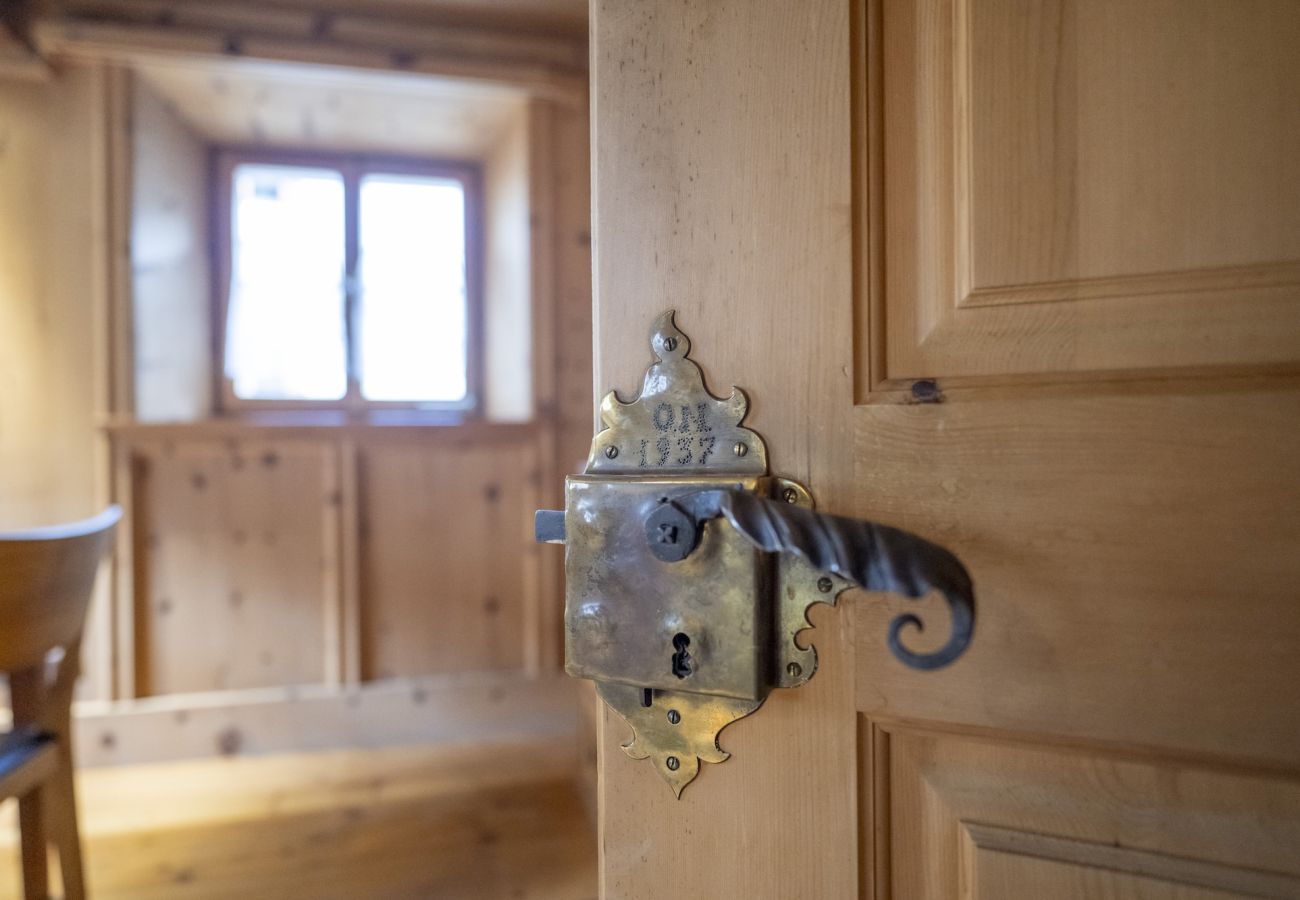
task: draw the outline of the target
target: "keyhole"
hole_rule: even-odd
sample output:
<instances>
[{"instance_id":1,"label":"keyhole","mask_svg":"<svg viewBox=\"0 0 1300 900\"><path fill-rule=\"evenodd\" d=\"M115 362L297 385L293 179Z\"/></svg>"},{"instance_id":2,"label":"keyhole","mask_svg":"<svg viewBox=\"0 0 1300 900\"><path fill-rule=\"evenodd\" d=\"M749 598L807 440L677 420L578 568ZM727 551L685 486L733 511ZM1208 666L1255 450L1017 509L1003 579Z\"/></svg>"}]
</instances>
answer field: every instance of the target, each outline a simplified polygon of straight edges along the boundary
<instances>
[{"instance_id":1,"label":"keyhole","mask_svg":"<svg viewBox=\"0 0 1300 900\"><path fill-rule=\"evenodd\" d=\"M676 652L672 656L671 668L674 675L681 680L692 674L692 660L687 648L690 643L690 639L685 633L678 633L673 637L672 642Z\"/></svg>"}]
</instances>

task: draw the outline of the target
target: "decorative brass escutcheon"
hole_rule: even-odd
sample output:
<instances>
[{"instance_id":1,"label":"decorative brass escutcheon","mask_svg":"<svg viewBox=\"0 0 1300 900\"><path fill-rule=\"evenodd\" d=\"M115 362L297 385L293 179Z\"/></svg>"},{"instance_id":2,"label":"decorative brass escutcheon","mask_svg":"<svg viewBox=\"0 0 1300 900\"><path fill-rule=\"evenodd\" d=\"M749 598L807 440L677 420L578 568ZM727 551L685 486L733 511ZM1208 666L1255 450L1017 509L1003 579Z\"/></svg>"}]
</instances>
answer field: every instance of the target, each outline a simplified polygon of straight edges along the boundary
<instances>
[{"instance_id":1,"label":"decorative brass escutcheon","mask_svg":"<svg viewBox=\"0 0 1300 900\"><path fill-rule=\"evenodd\" d=\"M815 512L809 490L792 480L769 475L763 438L742 425L748 403L740 388L723 400L707 391L700 368L688 357L690 342L667 311L654 322L650 343L658 361L647 370L640 396L626 404L610 391L600 403L604 428L594 438L584 474L566 478L566 510L537 512L537 540L565 544L567 673L594 680L601 697L629 723L635 735L623 748L633 758L651 758L677 796L698 774L700 762L722 762L729 756L717 743L722 728L758 709L773 688L801 686L817 671L816 651L798 646L794 636L810 626L806 610L816 602L833 604L848 587L897 592L916 599L935 589L944 595L953 619L947 644L932 653L916 653L901 642L900 631L923 626L915 614L900 614L890 624L887 642L897 659L916 669L946 666L963 653L973 634L975 611L971 578L953 553L911 534L878 524Z\"/></svg>"}]
</instances>

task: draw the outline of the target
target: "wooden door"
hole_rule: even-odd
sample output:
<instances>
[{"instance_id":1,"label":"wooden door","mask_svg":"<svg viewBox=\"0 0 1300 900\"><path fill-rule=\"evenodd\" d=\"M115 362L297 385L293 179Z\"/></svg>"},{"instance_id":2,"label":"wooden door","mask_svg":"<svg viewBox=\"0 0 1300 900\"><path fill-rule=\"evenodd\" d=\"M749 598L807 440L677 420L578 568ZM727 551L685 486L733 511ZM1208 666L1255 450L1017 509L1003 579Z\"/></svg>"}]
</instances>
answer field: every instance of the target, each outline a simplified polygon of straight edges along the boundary
<instances>
[{"instance_id":1,"label":"wooden door","mask_svg":"<svg viewBox=\"0 0 1300 900\"><path fill-rule=\"evenodd\" d=\"M650 765L620 752L628 727L607 709L599 723L602 880L605 898L1300 897L1300 191L1300 5L1285 0L596 0L592 28L597 386L636 394L654 314L673 307L715 391L739 383L752 399L747 423L765 437L774 470L808 483L825 509L899 525L952 547L972 570L980 609L974 644L962 660L936 673L905 670L884 648L885 625L909 601L860 593L812 613L822 666L809 686L775 693L762 710L721 733L730 761L706 767L678 801ZM937 647L948 624L939 602L917 608L930 626L917 647Z\"/></svg>"}]
</instances>

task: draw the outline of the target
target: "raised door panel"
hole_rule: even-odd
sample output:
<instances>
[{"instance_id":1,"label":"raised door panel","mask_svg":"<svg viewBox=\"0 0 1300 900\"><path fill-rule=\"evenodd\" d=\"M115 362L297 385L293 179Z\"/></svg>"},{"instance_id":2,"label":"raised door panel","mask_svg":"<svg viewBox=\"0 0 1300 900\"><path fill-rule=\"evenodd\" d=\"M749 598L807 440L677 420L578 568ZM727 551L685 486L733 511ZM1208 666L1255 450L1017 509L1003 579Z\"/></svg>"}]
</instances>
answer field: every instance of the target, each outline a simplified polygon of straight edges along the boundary
<instances>
[{"instance_id":1,"label":"raised door panel","mask_svg":"<svg viewBox=\"0 0 1300 900\"><path fill-rule=\"evenodd\" d=\"M884 0L872 7L870 127L881 229L871 287L877 329L868 345L876 356L871 389L889 389L922 377L962 383L1232 368L1286 366L1300 362L1300 333L1292 326L1300 298L1300 115L1296 112L1295 85L1300 82L1300 18L1289 0Z\"/></svg>"},{"instance_id":2,"label":"raised door panel","mask_svg":"<svg viewBox=\"0 0 1300 900\"><path fill-rule=\"evenodd\" d=\"M1294 766L1300 763L1300 708L1279 701L1279 691L1300 682L1300 609L1295 596L1300 577L1300 518L1295 515L1300 474L1296 421L1300 421L1300 394L1292 380L1238 379L1173 396L1169 389L982 393L977 399L920 405L873 404L857 407L857 512L938 540L956 550L972 572L979 608L975 640L962 660L943 670L918 674L897 664L883 646L890 618L906 609L920 613L928 628L904 636L918 648L938 646L946 634L948 616L939 603L873 595L859 596L858 704L869 713L1188 750Z\"/></svg>"},{"instance_id":3,"label":"raised door panel","mask_svg":"<svg viewBox=\"0 0 1300 900\"><path fill-rule=\"evenodd\" d=\"M1300 787L1291 778L1228 772L1172 760L1038 746L999 739L977 739L891 726L874 730L879 817L876 833L891 835L880 861L879 883L888 882L895 897L1052 897L1061 900L1164 898L1300 897L1300 818Z\"/></svg>"}]
</instances>

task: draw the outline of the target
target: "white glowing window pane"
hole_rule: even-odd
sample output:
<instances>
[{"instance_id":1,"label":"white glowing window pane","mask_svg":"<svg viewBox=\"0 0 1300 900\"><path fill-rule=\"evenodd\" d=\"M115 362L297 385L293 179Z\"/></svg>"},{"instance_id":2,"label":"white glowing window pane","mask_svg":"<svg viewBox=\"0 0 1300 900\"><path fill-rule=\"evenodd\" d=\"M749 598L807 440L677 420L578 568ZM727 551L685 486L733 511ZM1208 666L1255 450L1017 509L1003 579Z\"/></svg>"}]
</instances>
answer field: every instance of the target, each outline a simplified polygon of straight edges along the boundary
<instances>
[{"instance_id":1,"label":"white glowing window pane","mask_svg":"<svg viewBox=\"0 0 1300 900\"><path fill-rule=\"evenodd\" d=\"M344 319L345 223L344 184L341 174L334 170L270 165L240 165L233 172L232 268L225 368L237 398L278 400L338 400L347 394L347 357Z\"/></svg>"},{"instance_id":2,"label":"white glowing window pane","mask_svg":"<svg viewBox=\"0 0 1300 900\"><path fill-rule=\"evenodd\" d=\"M452 179L373 174L361 180L359 207L359 342L361 395L370 400L421 402L453 402L466 400L468 347L466 285L465 202L463 184Z\"/></svg>"}]
</instances>

